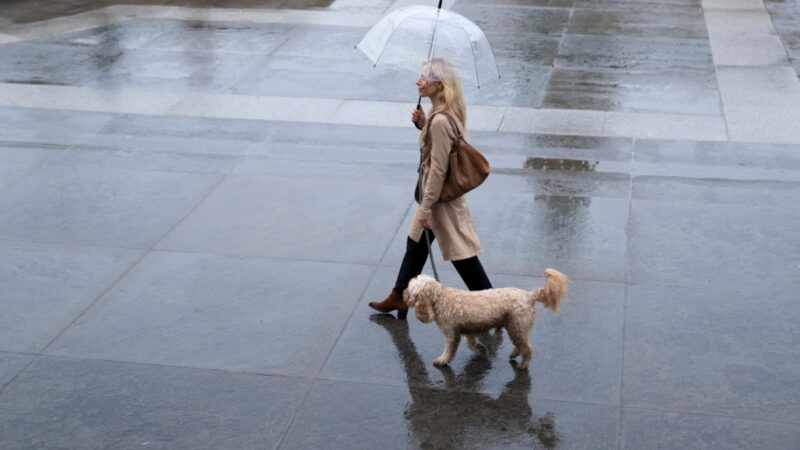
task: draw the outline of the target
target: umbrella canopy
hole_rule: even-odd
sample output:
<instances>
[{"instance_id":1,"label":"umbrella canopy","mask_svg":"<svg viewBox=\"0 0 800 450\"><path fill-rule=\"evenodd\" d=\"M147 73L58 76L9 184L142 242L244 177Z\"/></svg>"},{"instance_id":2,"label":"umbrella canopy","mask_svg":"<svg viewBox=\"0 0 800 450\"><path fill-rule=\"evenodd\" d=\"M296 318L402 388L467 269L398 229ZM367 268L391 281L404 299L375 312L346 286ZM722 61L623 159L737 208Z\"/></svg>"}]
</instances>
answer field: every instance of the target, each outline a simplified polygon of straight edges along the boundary
<instances>
[{"instance_id":1,"label":"umbrella canopy","mask_svg":"<svg viewBox=\"0 0 800 450\"><path fill-rule=\"evenodd\" d=\"M458 72L463 81L470 81L478 86L490 80L496 79L500 76L492 49L483 31L471 21L456 13L429 6L409 6L390 13L372 27L357 46L375 65L419 71L423 63L433 58L441 58L449 60Z\"/></svg>"}]
</instances>

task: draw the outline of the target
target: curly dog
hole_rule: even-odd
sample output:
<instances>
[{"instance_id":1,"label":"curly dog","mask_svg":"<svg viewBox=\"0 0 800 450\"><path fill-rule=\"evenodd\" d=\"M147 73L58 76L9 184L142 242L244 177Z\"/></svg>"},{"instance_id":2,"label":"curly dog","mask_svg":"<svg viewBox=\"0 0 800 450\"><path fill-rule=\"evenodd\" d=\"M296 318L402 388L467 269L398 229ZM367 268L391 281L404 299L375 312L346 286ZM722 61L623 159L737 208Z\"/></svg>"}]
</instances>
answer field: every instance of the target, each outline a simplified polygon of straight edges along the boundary
<instances>
[{"instance_id":1,"label":"curly dog","mask_svg":"<svg viewBox=\"0 0 800 450\"><path fill-rule=\"evenodd\" d=\"M447 365L455 355L462 334L466 335L468 348L473 351L479 350L476 335L492 328L505 327L515 347L510 356L511 360L522 355L522 361L515 367L521 370L527 369L531 358L532 350L529 339L535 318L534 303L538 301L555 313L568 289L569 279L563 274L553 269L546 269L544 273L546 286L529 291L513 288L502 288L479 291L466 291L444 287L430 276L420 275L413 279L404 292L404 300L409 306L414 308L416 317L423 323L436 322L445 337L445 347L443 353L433 361L435 365Z\"/></svg>"}]
</instances>

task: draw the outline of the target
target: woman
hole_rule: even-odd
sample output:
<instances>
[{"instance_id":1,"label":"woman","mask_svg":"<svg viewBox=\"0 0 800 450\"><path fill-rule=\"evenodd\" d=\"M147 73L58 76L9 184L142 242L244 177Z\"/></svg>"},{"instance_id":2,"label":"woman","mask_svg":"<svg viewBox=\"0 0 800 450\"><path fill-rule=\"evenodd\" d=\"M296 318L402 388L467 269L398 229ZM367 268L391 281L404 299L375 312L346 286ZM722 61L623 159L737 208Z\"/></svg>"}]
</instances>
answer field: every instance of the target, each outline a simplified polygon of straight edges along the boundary
<instances>
[{"instance_id":1,"label":"woman","mask_svg":"<svg viewBox=\"0 0 800 450\"><path fill-rule=\"evenodd\" d=\"M411 279L420 274L428 257L428 248L423 232L427 229L432 240L437 237L444 260L450 260L470 290L480 290L493 288L477 256L482 248L464 196L445 202L438 201L449 163L449 154L457 132L444 114L451 117L460 131L465 135L466 108L459 79L450 63L442 59L434 59L423 67L423 72L417 82L419 96L429 97L432 103L429 121L422 109L416 109L412 114L412 121L421 131L419 141L421 156L420 172L421 186L419 204L407 237L407 247L395 285L388 297L384 301L368 303L373 309L385 313L397 310L399 319L406 319L408 307L403 301L402 294Z\"/></svg>"}]
</instances>

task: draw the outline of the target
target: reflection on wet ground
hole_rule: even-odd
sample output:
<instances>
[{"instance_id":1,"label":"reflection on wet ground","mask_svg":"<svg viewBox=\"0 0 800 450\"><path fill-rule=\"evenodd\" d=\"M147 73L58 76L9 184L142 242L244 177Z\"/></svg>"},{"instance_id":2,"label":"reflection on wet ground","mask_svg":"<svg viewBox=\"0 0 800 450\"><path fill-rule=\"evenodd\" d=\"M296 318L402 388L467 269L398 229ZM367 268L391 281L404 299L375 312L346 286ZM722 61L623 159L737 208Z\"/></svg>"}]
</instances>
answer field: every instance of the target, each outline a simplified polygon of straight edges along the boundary
<instances>
[{"instance_id":1,"label":"reflection on wet ground","mask_svg":"<svg viewBox=\"0 0 800 450\"><path fill-rule=\"evenodd\" d=\"M788 54L788 56L796 72L800 75L800 2L793 0L765 0L764 4L768 11L777 32L781 39Z\"/></svg>"},{"instance_id":2,"label":"reflection on wet ground","mask_svg":"<svg viewBox=\"0 0 800 450\"><path fill-rule=\"evenodd\" d=\"M334 0L131 0L125 4L167 7L121 21L109 16L87 28L68 20L47 23L58 31L15 40L13 34L39 21L92 11L108 16L114 0L8 1L0 12L0 155L0 448L593 448L800 448L800 314L795 306L800 260L800 149L799 145L533 134L473 130L469 140L488 157L494 172L468 199L485 250L481 258L495 286L540 287L543 268L555 266L575 281L560 315L538 314L532 337L534 356L529 372L516 372L506 359L512 348L502 331L481 336L486 351L474 355L463 346L448 369L432 366L443 340L437 327L372 313L366 303L384 297L394 282L411 220L418 136L412 128L222 118L181 116L170 106L148 114L130 113L123 92L216 94L407 102L415 99L412 77L367 65L352 46L366 28L340 21L379 15L396 4L390 1ZM505 76L490 89L465 88L468 104L721 115L720 95L701 3L697 0L458 0L453 7L485 27ZM94 113L52 93L52 108L17 108L13 89L23 85L85 87L75 92L110 96L122 109ZM796 69L798 1L764 3ZM278 10L295 20L264 24L239 14L259 8ZM465 287L449 264L439 260L444 284Z\"/></svg>"},{"instance_id":3,"label":"reflection on wet ground","mask_svg":"<svg viewBox=\"0 0 800 450\"><path fill-rule=\"evenodd\" d=\"M524 167L536 170L554 170L574 172L589 172L594 170L599 163L599 161L589 161L547 158L535 157L530 157L525 162Z\"/></svg>"},{"instance_id":4,"label":"reflection on wet ground","mask_svg":"<svg viewBox=\"0 0 800 450\"><path fill-rule=\"evenodd\" d=\"M471 359L457 375L450 367L436 367L444 379L444 385L440 388L420 388L410 387L416 384L431 385L427 365L422 359L410 336L407 322L398 320L389 315L374 315L369 319L389 332L408 378L411 401L406 407L404 415L413 434L415 446L422 448L461 448L470 446L476 439L486 445L491 441L514 442L522 446L531 438L537 439L540 447L556 448L560 440L552 411L536 418L529 403L531 383L528 371L514 371L513 379L506 384L497 398L478 392L482 381L491 369L503 338L503 333L497 330L483 334L479 339L485 350Z\"/></svg>"}]
</instances>

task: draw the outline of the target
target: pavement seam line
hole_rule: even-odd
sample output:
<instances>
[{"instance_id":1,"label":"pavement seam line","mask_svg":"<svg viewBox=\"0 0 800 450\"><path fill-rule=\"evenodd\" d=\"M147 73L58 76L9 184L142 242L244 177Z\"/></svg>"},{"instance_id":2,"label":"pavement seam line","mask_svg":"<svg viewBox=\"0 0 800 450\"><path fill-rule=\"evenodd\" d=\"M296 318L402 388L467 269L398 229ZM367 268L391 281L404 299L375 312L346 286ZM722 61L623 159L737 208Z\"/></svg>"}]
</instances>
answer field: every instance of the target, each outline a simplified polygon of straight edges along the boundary
<instances>
[{"instance_id":1,"label":"pavement seam line","mask_svg":"<svg viewBox=\"0 0 800 450\"><path fill-rule=\"evenodd\" d=\"M411 208L411 203L409 203L409 207L406 209L406 213L403 214L395 230L392 234L386 247L381 257L374 266L373 270L363 289L353 307L348 317L345 321L340 331L327 354L325 358L320 366L315 378L319 378L330 357L335 349L348 324L354 316L355 312L362 301L364 296L372 283L378 271L383 267L380 263L383 260L390 249L394 241L394 237L399 232L400 228L403 224L408 213Z\"/></svg>"},{"instance_id":2,"label":"pavement seam line","mask_svg":"<svg viewBox=\"0 0 800 450\"><path fill-rule=\"evenodd\" d=\"M36 355L26 364L6 383L0 386L0 398L2 398L2 395L6 388L16 381L22 373L28 369L33 363L42 357L41 355Z\"/></svg>"},{"instance_id":3,"label":"pavement seam line","mask_svg":"<svg viewBox=\"0 0 800 450\"><path fill-rule=\"evenodd\" d=\"M40 350L43 355L49 347L63 335L87 312L109 292L122 280L149 255L154 252L155 247L160 242L200 204L204 201L203 200L221 184L224 179L224 176L217 184L213 186L205 196L199 201L163 235L161 239L154 244L150 249L142 249L142 255L132 263L130 267L117 278L104 290L63 329Z\"/></svg>"},{"instance_id":4,"label":"pavement seam line","mask_svg":"<svg viewBox=\"0 0 800 450\"><path fill-rule=\"evenodd\" d=\"M100 292L88 306L87 306L79 313L54 337L43 347L37 352L41 355L44 356L48 348L63 335L88 311L104 296L136 267L150 252L143 251L141 256L131 263L131 265L119 276L114 280L110 282L106 289Z\"/></svg>"},{"instance_id":5,"label":"pavement seam line","mask_svg":"<svg viewBox=\"0 0 800 450\"><path fill-rule=\"evenodd\" d=\"M394 235L396 235L403 223L407 213L401 217L400 222L396 228L382 256L379 261L375 266L371 275L365 284L364 288L355 303L348 317L344 322L340 331L337 337L331 346L316 375L310 387L296 411L294 413L288 427L283 432L279 441L274 449L278 449L282 446L284 442L306 402L308 397L320 379L320 376L330 357L334 351L349 322L351 321L363 298L372 283L375 276L381 268L380 262L388 252L394 240Z\"/></svg>"},{"instance_id":6,"label":"pavement seam line","mask_svg":"<svg viewBox=\"0 0 800 450\"><path fill-rule=\"evenodd\" d=\"M7 184L0 187L0 191L6 190L12 186L16 185L21 180L29 176L35 171L47 166L47 163L77 146L82 145L86 142L85 139L78 139L75 143L70 144L59 150L54 150L53 154L32 166L21 175ZM95 134L109 123L117 118L120 114L112 114L107 121L103 122L86 134L87 136L91 136ZM30 143L27 141L19 141L23 144Z\"/></svg>"},{"instance_id":7,"label":"pavement seam line","mask_svg":"<svg viewBox=\"0 0 800 450\"><path fill-rule=\"evenodd\" d=\"M719 78L718 65L713 62L713 48L711 44L711 33L706 16L706 10L701 1L700 9L706 32L706 36L708 41L709 49L712 54L712 62L714 73L714 75L717 86L716 92L719 98L719 107L725 128L725 132L727 141L731 141L730 133L730 129L724 103L723 97L720 86Z\"/></svg>"}]
</instances>

